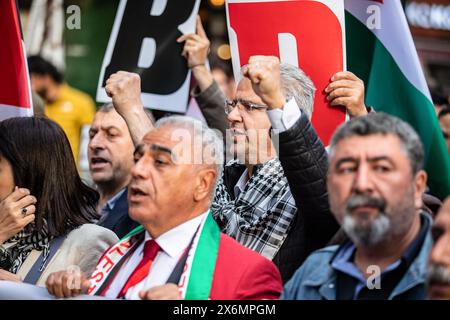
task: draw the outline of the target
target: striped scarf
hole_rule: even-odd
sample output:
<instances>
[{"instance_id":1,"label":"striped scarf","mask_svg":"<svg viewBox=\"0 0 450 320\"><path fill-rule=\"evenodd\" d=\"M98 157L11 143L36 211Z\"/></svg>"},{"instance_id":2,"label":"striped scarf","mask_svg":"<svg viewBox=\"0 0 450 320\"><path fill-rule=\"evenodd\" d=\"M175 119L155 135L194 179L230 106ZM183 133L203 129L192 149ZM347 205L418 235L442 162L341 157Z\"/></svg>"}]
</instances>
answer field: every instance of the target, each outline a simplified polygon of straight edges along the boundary
<instances>
[{"instance_id":1,"label":"striped scarf","mask_svg":"<svg viewBox=\"0 0 450 320\"><path fill-rule=\"evenodd\" d=\"M183 299L192 300L203 300L209 298L219 248L220 238L220 230L209 211L206 217L199 228L199 232L195 236L180 278L178 285L180 293ZM145 229L140 225L115 245L108 249L100 259L98 264L90 279L91 286L88 292L89 295L95 295L104 296L120 270L134 251L143 241Z\"/></svg>"},{"instance_id":2,"label":"striped scarf","mask_svg":"<svg viewBox=\"0 0 450 320\"><path fill-rule=\"evenodd\" d=\"M13 236L0 246L0 268L16 274L32 250L44 251L44 259L40 271L44 268L49 253L49 243L52 239L48 234L47 225L45 222L42 230L39 232L35 230L30 232L25 229Z\"/></svg>"}]
</instances>

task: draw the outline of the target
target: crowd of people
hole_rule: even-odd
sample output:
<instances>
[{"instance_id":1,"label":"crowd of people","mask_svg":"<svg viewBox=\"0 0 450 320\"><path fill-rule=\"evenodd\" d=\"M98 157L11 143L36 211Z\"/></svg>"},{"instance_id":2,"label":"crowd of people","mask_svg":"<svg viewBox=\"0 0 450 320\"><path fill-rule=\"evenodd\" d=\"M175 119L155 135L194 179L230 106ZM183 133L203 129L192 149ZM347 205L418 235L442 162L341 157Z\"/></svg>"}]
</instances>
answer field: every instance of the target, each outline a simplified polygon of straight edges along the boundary
<instances>
[{"instance_id":1,"label":"crowd of people","mask_svg":"<svg viewBox=\"0 0 450 320\"><path fill-rule=\"evenodd\" d=\"M316 88L309 77L300 69L271 56L252 56L242 70L242 78L235 87L224 80L220 85L207 65L209 42L198 17L195 33L183 36L177 41L184 42L183 55L198 85L191 91L207 123L182 115L167 116L155 121L141 103L140 76L123 70L111 75L104 89L113 102L103 106L91 117L88 112L80 110L79 126L91 118L88 150L89 169L96 190L81 181L74 158L78 155L79 141L69 140L59 125L49 118L58 113L57 97L52 93L68 90L54 71L43 67L40 58L30 65L31 81L45 103L45 115L0 121L0 279L43 286L58 299L87 294L113 299L197 299L376 300L450 299L450 198L442 202L428 193L422 141L412 127L404 121L365 105L363 81L345 70L334 75L325 91L331 106L344 106L351 119L338 127L326 149L311 123ZM438 114L443 133L449 144L450 126L450 109L445 105Z\"/></svg>"}]
</instances>

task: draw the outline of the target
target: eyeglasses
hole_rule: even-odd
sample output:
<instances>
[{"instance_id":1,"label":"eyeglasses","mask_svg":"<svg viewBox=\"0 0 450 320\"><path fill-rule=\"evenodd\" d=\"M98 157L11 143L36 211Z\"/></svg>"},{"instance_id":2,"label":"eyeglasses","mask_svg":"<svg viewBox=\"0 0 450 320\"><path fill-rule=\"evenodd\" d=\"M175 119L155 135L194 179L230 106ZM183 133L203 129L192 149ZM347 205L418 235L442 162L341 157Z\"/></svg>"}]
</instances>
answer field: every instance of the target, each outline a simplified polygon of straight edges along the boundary
<instances>
[{"instance_id":1,"label":"eyeglasses","mask_svg":"<svg viewBox=\"0 0 450 320\"><path fill-rule=\"evenodd\" d=\"M246 111L250 112L256 109L257 110L264 110L268 108L266 105L262 105L253 103L245 100L237 99L233 99L235 100L225 100L225 106L224 104L226 114L230 114L236 107L238 104L244 107Z\"/></svg>"}]
</instances>

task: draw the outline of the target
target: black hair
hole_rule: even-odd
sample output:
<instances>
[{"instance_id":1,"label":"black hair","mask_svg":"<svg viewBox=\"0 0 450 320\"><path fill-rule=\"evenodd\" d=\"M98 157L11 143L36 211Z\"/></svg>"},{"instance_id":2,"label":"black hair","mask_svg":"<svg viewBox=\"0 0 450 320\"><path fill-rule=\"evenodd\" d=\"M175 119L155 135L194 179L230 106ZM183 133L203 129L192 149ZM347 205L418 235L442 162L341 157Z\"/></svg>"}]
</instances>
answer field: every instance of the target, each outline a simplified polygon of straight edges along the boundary
<instances>
[{"instance_id":1,"label":"black hair","mask_svg":"<svg viewBox=\"0 0 450 320\"><path fill-rule=\"evenodd\" d=\"M400 140L410 162L413 175L423 168L424 162L424 148L419 136L413 128L406 122L394 116L381 112L376 113L370 113L366 116L356 117L342 124L334 133L330 143L329 152L330 160L334 152L336 146L342 139L358 136L368 136L378 134L387 135L391 134L397 136Z\"/></svg>"},{"instance_id":2,"label":"black hair","mask_svg":"<svg viewBox=\"0 0 450 320\"><path fill-rule=\"evenodd\" d=\"M450 114L450 105L446 105L445 107L441 109L438 115L439 120L440 119L445 116L445 115Z\"/></svg>"},{"instance_id":3,"label":"black hair","mask_svg":"<svg viewBox=\"0 0 450 320\"><path fill-rule=\"evenodd\" d=\"M64 77L62 73L52 64L40 56L34 55L36 56L32 56L28 57L28 66L30 74L34 74L43 75L41 76L49 75L55 82L59 84L63 83Z\"/></svg>"},{"instance_id":4,"label":"black hair","mask_svg":"<svg viewBox=\"0 0 450 320\"><path fill-rule=\"evenodd\" d=\"M37 198L35 224L37 231L42 230L44 219L47 223L49 235L55 237L63 235L83 224L92 222L97 218L96 207L99 197L98 192L84 184L80 178L72 153L68 139L60 126L50 119L42 117L20 117L8 119L0 122L0 155L8 161L12 167L13 176L15 185L21 187L29 189L31 194Z\"/></svg>"},{"instance_id":5,"label":"black hair","mask_svg":"<svg viewBox=\"0 0 450 320\"><path fill-rule=\"evenodd\" d=\"M440 106L448 103L448 100L446 96L442 90L435 89L431 91L431 95L433 103Z\"/></svg>"},{"instance_id":6,"label":"black hair","mask_svg":"<svg viewBox=\"0 0 450 320\"><path fill-rule=\"evenodd\" d=\"M115 110L115 109L112 103L108 103L103 105L97 110L97 113L101 112L103 113L107 113L111 111ZM147 108L144 108L144 111L153 124L155 124L155 119L151 110Z\"/></svg>"}]
</instances>

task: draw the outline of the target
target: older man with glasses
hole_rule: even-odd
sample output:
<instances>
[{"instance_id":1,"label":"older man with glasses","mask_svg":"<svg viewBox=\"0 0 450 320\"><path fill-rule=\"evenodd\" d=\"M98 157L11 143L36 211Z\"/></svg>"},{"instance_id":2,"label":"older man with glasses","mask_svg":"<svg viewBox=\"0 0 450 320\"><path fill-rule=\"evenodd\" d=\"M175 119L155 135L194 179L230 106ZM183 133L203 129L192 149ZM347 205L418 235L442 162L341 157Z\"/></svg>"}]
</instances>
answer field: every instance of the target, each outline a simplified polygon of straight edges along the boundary
<instances>
[{"instance_id":1,"label":"older man with glasses","mask_svg":"<svg viewBox=\"0 0 450 320\"><path fill-rule=\"evenodd\" d=\"M183 35L178 41L185 42L183 53L201 91L195 90L194 95L209 125L227 134L227 147L233 159L226 162L211 208L214 217L222 231L247 247L274 261L280 270L284 282L288 280L295 270L311 252L326 245L339 227L329 210L326 188L327 153L310 122L312 114L315 90L313 83L303 71L291 65L281 64L276 57L252 56L243 70L243 79L239 82L234 100L225 104L225 113L222 107L226 97L221 93L205 65L209 44L199 19L196 34ZM136 95L135 103L112 100L117 110L125 119L133 136L141 136L152 127L142 122L142 104ZM135 75L120 72L107 81L122 82L121 86L130 92L138 90L131 84L140 81ZM355 95L361 96L361 90L357 89Z\"/></svg>"},{"instance_id":2,"label":"older man with glasses","mask_svg":"<svg viewBox=\"0 0 450 320\"><path fill-rule=\"evenodd\" d=\"M243 69L244 77L239 84L234 101L227 104L230 137L227 141L234 159L225 164L223 176L219 181L211 208L212 214L222 231L247 247L274 261L281 273L283 280L287 281L295 270L310 252L325 245L337 230L337 224L328 209L326 186L327 157L325 149L309 121L311 115L315 88L310 79L298 68L280 63L276 57L267 57L257 56L250 59L249 64ZM134 99L116 100L118 95L115 91L112 95L115 108L125 119L135 140L146 131L150 130L151 126L142 122L143 106ZM116 88L125 88L130 93L138 93L139 78L134 74L119 72L108 79L106 91L112 84ZM279 145L278 156L275 145Z\"/></svg>"}]
</instances>

